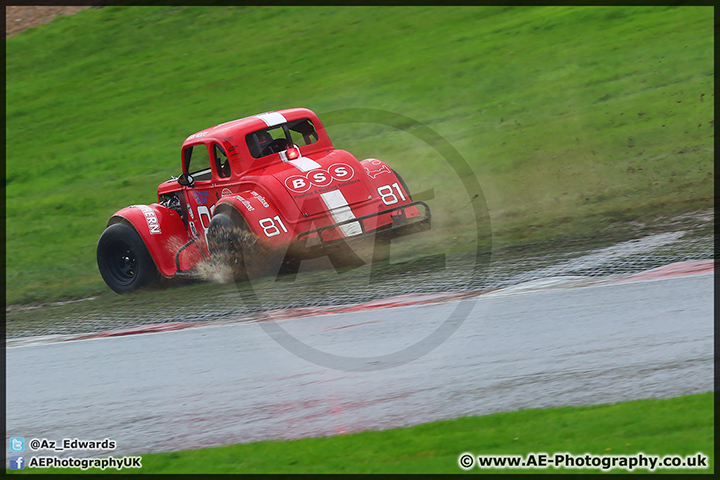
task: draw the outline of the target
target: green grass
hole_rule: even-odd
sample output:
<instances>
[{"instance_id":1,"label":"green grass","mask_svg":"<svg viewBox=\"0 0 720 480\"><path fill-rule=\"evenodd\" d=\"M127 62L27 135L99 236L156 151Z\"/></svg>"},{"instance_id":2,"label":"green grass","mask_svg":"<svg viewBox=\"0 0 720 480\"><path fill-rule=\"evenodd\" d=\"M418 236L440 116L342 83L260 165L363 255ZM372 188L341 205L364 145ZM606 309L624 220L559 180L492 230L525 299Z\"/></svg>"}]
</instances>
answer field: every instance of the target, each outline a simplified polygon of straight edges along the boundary
<instances>
[{"instance_id":1,"label":"green grass","mask_svg":"<svg viewBox=\"0 0 720 480\"><path fill-rule=\"evenodd\" d=\"M457 463L460 454L466 452L476 455L524 455L533 452L609 455L630 455L641 452L647 455L693 455L699 452L709 457L709 469L696 470L655 469L655 473L714 473L714 393L710 393L658 400L654 399L633 401L611 405L535 409L442 421L405 428L290 441L269 441L179 452L142 455L142 470L121 470L125 473L440 473L463 473ZM581 470L557 470L551 469L481 470L485 473L551 473L561 471L568 473L598 473L599 469ZM23 473L70 473L62 469L25 469ZM635 469L633 473L650 473L644 469ZM90 469L85 473L96 473L100 470ZM626 473L615 468L611 473ZM482 472L476 468L469 471L476 473Z\"/></svg>"},{"instance_id":2,"label":"green grass","mask_svg":"<svg viewBox=\"0 0 720 480\"><path fill-rule=\"evenodd\" d=\"M106 7L64 17L11 38L6 41L6 169L7 303L34 303L108 293L95 264L95 245L110 215L125 205L154 202L156 185L179 172L179 146L189 134L224 121L274 109L305 105L322 115L346 108L373 108L401 114L423 123L448 140L463 156L482 185L496 247L602 234L618 223L711 208L713 204L714 67L712 7ZM434 243L453 237L461 250L475 239L466 237L472 221L468 198L443 158L411 133L365 124L336 124L328 128L335 145L360 157L381 157L400 172L415 192L433 188Z\"/></svg>"}]
</instances>

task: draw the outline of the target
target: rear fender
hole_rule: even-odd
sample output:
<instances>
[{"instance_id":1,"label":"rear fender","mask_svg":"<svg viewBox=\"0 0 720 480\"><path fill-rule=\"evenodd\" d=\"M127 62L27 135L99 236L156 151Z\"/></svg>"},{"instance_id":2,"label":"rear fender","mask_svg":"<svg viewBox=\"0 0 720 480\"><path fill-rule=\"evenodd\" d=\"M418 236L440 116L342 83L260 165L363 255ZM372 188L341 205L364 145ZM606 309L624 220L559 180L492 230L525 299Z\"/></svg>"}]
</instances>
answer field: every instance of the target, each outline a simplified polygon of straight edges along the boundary
<instances>
[{"instance_id":1,"label":"rear fender","mask_svg":"<svg viewBox=\"0 0 720 480\"><path fill-rule=\"evenodd\" d=\"M135 205L124 208L115 213L109 221L107 226L124 221L130 224L138 233L142 239L161 274L167 277L171 277L178 273L178 266L176 260L177 252L183 249L178 258L181 271L191 268L199 263L208 252L199 250L206 247L203 242L195 242L186 246L191 239L179 214L174 210L156 203L149 205Z\"/></svg>"},{"instance_id":2,"label":"rear fender","mask_svg":"<svg viewBox=\"0 0 720 480\"><path fill-rule=\"evenodd\" d=\"M296 234L291 223L280 214L279 210L268 198L255 191L251 191L243 191L221 198L216 204L213 214L225 213L232 209L236 210L244 219L249 229L255 236L260 244L268 248L278 248L288 246L294 239Z\"/></svg>"},{"instance_id":3,"label":"rear fender","mask_svg":"<svg viewBox=\"0 0 720 480\"><path fill-rule=\"evenodd\" d=\"M369 158L360 162L364 169L366 174L375 188L374 194L383 195L383 193L389 194L389 190L394 190L401 202L399 203L407 203L411 201L410 194L404 182L389 166L379 159ZM400 187L402 195L397 190L394 186L395 182ZM382 188L385 186L391 187L388 189Z\"/></svg>"},{"instance_id":4,"label":"rear fender","mask_svg":"<svg viewBox=\"0 0 720 480\"><path fill-rule=\"evenodd\" d=\"M381 208L391 208L395 206L402 206L412 202L411 194L404 181L397 173L381 160L373 158L368 158L360 162L364 169L367 176L373 185L373 189L372 193L374 197L379 197ZM412 218L421 215L417 208L412 207L405 210L405 214L408 218Z\"/></svg>"}]
</instances>

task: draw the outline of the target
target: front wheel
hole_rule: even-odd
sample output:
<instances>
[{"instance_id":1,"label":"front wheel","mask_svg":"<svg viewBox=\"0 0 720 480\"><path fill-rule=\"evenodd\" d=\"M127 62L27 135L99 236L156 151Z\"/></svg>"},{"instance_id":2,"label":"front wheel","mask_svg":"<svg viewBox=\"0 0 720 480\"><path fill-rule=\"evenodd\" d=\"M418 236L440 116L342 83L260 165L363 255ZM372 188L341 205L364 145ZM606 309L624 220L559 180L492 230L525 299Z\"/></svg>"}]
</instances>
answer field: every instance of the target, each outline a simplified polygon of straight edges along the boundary
<instances>
[{"instance_id":1,"label":"front wheel","mask_svg":"<svg viewBox=\"0 0 720 480\"><path fill-rule=\"evenodd\" d=\"M123 294L132 292L142 287L147 286L159 280L159 273L145 245L137 232L129 225L122 223L117 223L110 226L104 231L99 240L97 250L97 261L100 272L107 285L116 293Z\"/></svg>"}]
</instances>

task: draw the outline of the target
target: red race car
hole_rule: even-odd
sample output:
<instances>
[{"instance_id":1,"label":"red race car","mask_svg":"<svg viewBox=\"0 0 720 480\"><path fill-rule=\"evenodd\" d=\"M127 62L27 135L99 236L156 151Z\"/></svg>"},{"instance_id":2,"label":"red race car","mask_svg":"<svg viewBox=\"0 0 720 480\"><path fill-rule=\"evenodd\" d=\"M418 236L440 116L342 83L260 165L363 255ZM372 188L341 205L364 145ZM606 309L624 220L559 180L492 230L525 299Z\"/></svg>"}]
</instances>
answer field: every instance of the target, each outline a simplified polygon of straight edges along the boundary
<instances>
[{"instance_id":1,"label":"red race car","mask_svg":"<svg viewBox=\"0 0 720 480\"><path fill-rule=\"evenodd\" d=\"M158 203L131 206L121 209L112 216L98 242L97 259L99 270L108 286L117 293L127 293L165 278L197 275L200 263L221 260L229 265L236 280L247 279L248 242L267 252L280 252L283 259L277 273L297 273L299 263L304 259L328 256L335 267L366 263L353 253L353 241L371 237L387 242L392 238L429 229L431 216L428 204L412 201L405 183L388 165L377 159L358 160L347 151L335 149L316 114L306 108L293 108L255 115L214 126L189 136L181 146L182 175L158 185Z\"/></svg>"}]
</instances>

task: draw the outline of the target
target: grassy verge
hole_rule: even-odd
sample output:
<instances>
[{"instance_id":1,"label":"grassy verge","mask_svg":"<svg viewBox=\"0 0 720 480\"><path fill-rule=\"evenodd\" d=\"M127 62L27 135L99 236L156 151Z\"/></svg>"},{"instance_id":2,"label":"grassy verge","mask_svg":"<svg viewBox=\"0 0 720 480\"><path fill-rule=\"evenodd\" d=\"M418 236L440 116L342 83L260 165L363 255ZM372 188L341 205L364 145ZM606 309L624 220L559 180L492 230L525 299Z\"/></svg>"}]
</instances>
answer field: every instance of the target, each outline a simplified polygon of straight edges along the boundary
<instances>
[{"instance_id":1,"label":"grassy verge","mask_svg":"<svg viewBox=\"0 0 720 480\"><path fill-rule=\"evenodd\" d=\"M630 455L641 452L647 455L693 455L700 452L709 457L709 469L656 469L655 473L714 473L714 396L713 392L661 400L640 400L610 405L537 409L444 421L393 430L364 432L331 437L284 441L270 441L180 452L142 455L142 470L123 470L122 473L462 473L457 462L460 454L467 451L475 455L525 455L532 452L608 455ZM469 472L504 473L598 473L600 469L508 469L480 470L476 467ZM26 469L23 473L68 473L61 469ZM648 469L636 469L633 473L648 473ZM611 473L625 473L625 470L615 469ZM85 473L98 473L98 469L90 469Z\"/></svg>"},{"instance_id":2,"label":"grassy verge","mask_svg":"<svg viewBox=\"0 0 720 480\"><path fill-rule=\"evenodd\" d=\"M179 145L190 133L227 120L279 108L306 106L321 114L352 107L383 109L418 120L448 140L465 159L481 184L491 220L494 246L509 246L602 235L622 224L713 207L714 66L713 7L107 7L61 18L6 40L6 134L7 302L28 304L108 293L95 267L95 244L110 215L125 205L154 202L156 185L179 172ZM440 155L411 133L376 126L344 124L328 128L335 144L360 157L381 157L400 172L414 191L434 190L432 243L456 243L458 250L471 243L472 211L460 181Z\"/></svg>"}]
</instances>

